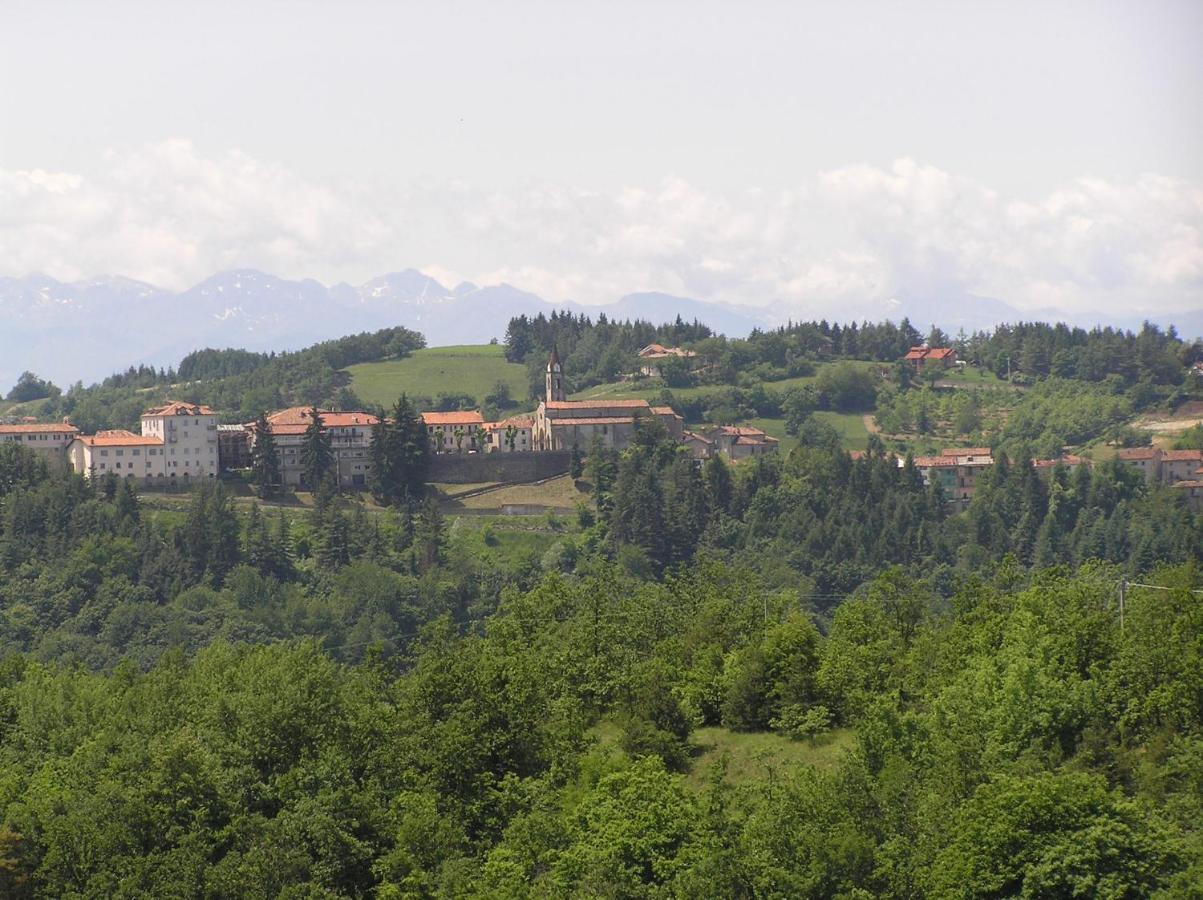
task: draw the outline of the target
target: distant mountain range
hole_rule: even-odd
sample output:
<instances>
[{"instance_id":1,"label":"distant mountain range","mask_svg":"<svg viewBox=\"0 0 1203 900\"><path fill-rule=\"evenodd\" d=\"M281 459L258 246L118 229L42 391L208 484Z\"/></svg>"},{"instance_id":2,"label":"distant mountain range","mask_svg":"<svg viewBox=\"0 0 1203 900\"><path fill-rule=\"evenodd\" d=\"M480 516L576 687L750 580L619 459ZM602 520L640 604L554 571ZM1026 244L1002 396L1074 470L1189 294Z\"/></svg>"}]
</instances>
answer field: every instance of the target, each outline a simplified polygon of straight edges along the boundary
<instances>
[{"instance_id":1,"label":"distant mountain range","mask_svg":"<svg viewBox=\"0 0 1203 900\"><path fill-rule=\"evenodd\" d=\"M194 349L237 347L261 351L297 349L328 338L402 324L425 334L429 346L501 340L511 316L562 309L658 322L697 318L727 336L744 336L754 328L779 325L789 317L786 310L759 309L655 293L634 293L604 307L551 302L507 284L480 287L466 282L450 289L415 269L408 269L378 277L358 286L343 283L327 286L313 280L292 281L251 269L219 273L180 293L130 279L112 276L67 284L42 275L0 279L0 394L5 393L23 370L31 370L63 387L77 380L93 381L134 364L172 366ZM918 297L892 300L875 310L850 310L845 318L910 318L922 331L935 321L947 330L982 328L1021 317L1017 310L992 298L967 297L926 301ZM1182 334L1203 334L1203 314L1194 314L1177 323Z\"/></svg>"}]
</instances>

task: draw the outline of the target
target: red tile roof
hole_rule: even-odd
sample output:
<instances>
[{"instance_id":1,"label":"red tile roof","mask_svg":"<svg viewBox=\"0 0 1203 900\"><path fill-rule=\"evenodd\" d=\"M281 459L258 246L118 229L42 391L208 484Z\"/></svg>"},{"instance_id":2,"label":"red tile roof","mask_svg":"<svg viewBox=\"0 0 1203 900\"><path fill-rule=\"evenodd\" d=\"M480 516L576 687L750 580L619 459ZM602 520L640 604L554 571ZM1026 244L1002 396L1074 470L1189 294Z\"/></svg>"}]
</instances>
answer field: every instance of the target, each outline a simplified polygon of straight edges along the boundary
<instances>
[{"instance_id":1,"label":"red tile roof","mask_svg":"<svg viewBox=\"0 0 1203 900\"><path fill-rule=\"evenodd\" d=\"M141 416L146 417L154 417L172 415L188 415L195 416L215 414L213 410L205 405L174 401L169 401L166 405L146 410Z\"/></svg>"},{"instance_id":2,"label":"red tile roof","mask_svg":"<svg viewBox=\"0 0 1203 900\"><path fill-rule=\"evenodd\" d=\"M951 348L932 348L927 353L925 358L932 359L943 359L955 354L955 351Z\"/></svg>"},{"instance_id":3,"label":"red tile roof","mask_svg":"<svg viewBox=\"0 0 1203 900\"><path fill-rule=\"evenodd\" d=\"M1153 459L1160 451L1152 447L1143 447L1139 448L1120 449L1117 455L1120 460L1134 460Z\"/></svg>"},{"instance_id":4,"label":"red tile roof","mask_svg":"<svg viewBox=\"0 0 1203 900\"><path fill-rule=\"evenodd\" d=\"M164 443L160 438L149 436L137 435L125 430L111 430L107 431L100 431L93 435L81 435L75 439L89 446L160 446Z\"/></svg>"},{"instance_id":5,"label":"red tile roof","mask_svg":"<svg viewBox=\"0 0 1203 900\"><path fill-rule=\"evenodd\" d=\"M954 467L957 465L955 457L947 456L921 456L913 458L914 465L919 468L946 467Z\"/></svg>"},{"instance_id":6,"label":"red tile roof","mask_svg":"<svg viewBox=\"0 0 1203 900\"><path fill-rule=\"evenodd\" d=\"M661 416L669 416L680 417L672 407L668 406L657 406L649 408L653 414Z\"/></svg>"},{"instance_id":7,"label":"red tile roof","mask_svg":"<svg viewBox=\"0 0 1203 900\"><path fill-rule=\"evenodd\" d=\"M1163 453L1163 460L1168 461L1198 461L1203 462L1203 451L1187 449L1185 450L1168 450Z\"/></svg>"},{"instance_id":8,"label":"red tile roof","mask_svg":"<svg viewBox=\"0 0 1203 900\"><path fill-rule=\"evenodd\" d=\"M927 352L926 348L920 347L912 347L904 357L905 360L920 360L924 358Z\"/></svg>"},{"instance_id":9,"label":"red tile roof","mask_svg":"<svg viewBox=\"0 0 1203 900\"><path fill-rule=\"evenodd\" d=\"M319 415L323 426L328 428L335 427L369 426L379 424L379 419L374 415L361 411L334 412L319 409ZM302 430L311 423L312 407L291 407L266 416L273 433L297 433L292 431L279 431L280 426L300 426Z\"/></svg>"},{"instance_id":10,"label":"red tile roof","mask_svg":"<svg viewBox=\"0 0 1203 900\"><path fill-rule=\"evenodd\" d=\"M56 423L54 424L26 424L6 425L0 424L0 434L11 433L62 433L71 434L78 433L78 428L67 423Z\"/></svg>"},{"instance_id":11,"label":"red tile roof","mask_svg":"<svg viewBox=\"0 0 1203 900\"><path fill-rule=\"evenodd\" d=\"M708 444L712 444L713 441L701 434L690 431L685 431L683 434L683 440L687 441L696 440Z\"/></svg>"},{"instance_id":12,"label":"red tile roof","mask_svg":"<svg viewBox=\"0 0 1203 900\"><path fill-rule=\"evenodd\" d=\"M991 455L991 448L946 448L941 450L941 456L987 456Z\"/></svg>"},{"instance_id":13,"label":"red tile roof","mask_svg":"<svg viewBox=\"0 0 1203 900\"><path fill-rule=\"evenodd\" d=\"M557 401L549 401L544 404L546 409L559 410L579 409L583 410L594 409L650 409L649 401L642 399L620 399L613 400L591 399L589 400Z\"/></svg>"},{"instance_id":14,"label":"red tile roof","mask_svg":"<svg viewBox=\"0 0 1203 900\"><path fill-rule=\"evenodd\" d=\"M1181 480L1173 484L1172 487L1179 488L1203 488L1203 480Z\"/></svg>"},{"instance_id":15,"label":"red tile roof","mask_svg":"<svg viewBox=\"0 0 1203 900\"><path fill-rule=\"evenodd\" d=\"M449 412L425 412L421 414L422 422L428 426L435 425L483 425L483 418L480 412L474 411L453 411Z\"/></svg>"}]
</instances>

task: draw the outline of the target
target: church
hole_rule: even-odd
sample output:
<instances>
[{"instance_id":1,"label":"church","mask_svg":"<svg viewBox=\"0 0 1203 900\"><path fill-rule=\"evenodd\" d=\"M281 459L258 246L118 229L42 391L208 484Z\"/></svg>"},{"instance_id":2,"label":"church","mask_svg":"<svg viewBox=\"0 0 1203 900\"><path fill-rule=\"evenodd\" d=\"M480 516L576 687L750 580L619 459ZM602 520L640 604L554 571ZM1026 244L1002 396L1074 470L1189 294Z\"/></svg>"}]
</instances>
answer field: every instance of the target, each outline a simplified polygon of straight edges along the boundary
<instances>
[{"instance_id":1,"label":"church","mask_svg":"<svg viewBox=\"0 0 1203 900\"><path fill-rule=\"evenodd\" d=\"M567 400L562 363L557 350L553 348L546 366L545 383L545 398L536 409L533 433L533 450L571 450L574 446L587 453L595 436L600 438L604 447L620 450L625 449L633 439L636 419L654 416L660 419L674 440L683 440L684 420L670 407L656 407L641 399L605 400Z\"/></svg>"}]
</instances>

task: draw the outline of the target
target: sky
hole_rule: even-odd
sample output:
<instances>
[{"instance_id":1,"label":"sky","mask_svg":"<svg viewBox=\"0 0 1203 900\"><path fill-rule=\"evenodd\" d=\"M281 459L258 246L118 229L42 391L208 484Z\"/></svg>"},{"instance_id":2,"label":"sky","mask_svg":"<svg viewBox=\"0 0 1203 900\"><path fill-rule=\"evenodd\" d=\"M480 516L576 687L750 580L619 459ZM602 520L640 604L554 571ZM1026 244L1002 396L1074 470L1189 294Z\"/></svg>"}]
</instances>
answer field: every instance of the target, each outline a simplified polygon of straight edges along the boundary
<instances>
[{"instance_id":1,"label":"sky","mask_svg":"<svg viewBox=\"0 0 1203 900\"><path fill-rule=\"evenodd\" d=\"M0 276L42 273L68 280L115 273L180 290L219 270L253 266L282 276L356 282L410 266L449 282L510 283L552 299L598 303L643 289L826 316L901 296L996 297L1023 311L1117 314L1150 309L1203 309L1203 8L1198 0L1011 2L532 2L183 2L2 0L0 18Z\"/></svg>"}]
</instances>

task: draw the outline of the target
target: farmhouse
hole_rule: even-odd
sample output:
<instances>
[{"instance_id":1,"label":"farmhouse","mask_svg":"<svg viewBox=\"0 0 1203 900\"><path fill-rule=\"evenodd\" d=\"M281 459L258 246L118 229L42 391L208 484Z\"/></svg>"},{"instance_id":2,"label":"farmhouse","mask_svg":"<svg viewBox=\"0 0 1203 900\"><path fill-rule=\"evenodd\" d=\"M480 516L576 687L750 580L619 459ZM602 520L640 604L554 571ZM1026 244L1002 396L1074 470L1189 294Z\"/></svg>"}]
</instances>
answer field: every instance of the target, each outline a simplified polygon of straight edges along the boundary
<instances>
[{"instance_id":1,"label":"farmhouse","mask_svg":"<svg viewBox=\"0 0 1203 900\"><path fill-rule=\"evenodd\" d=\"M911 364L918 372L928 366L933 366L946 369L954 366L957 359L956 351L951 348L933 348L923 345L911 347L903 359Z\"/></svg>"},{"instance_id":2,"label":"farmhouse","mask_svg":"<svg viewBox=\"0 0 1203 900\"><path fill-rule=\"evenodd\" d=\"M675 358L690 360L696 357L696 352L677 347L666 347L657 343L653 343L641 349L638 353L641 362L640 373L647 377L659 377L661 373L660 365L663 360Z\"/></svg>"}]
</instances>

